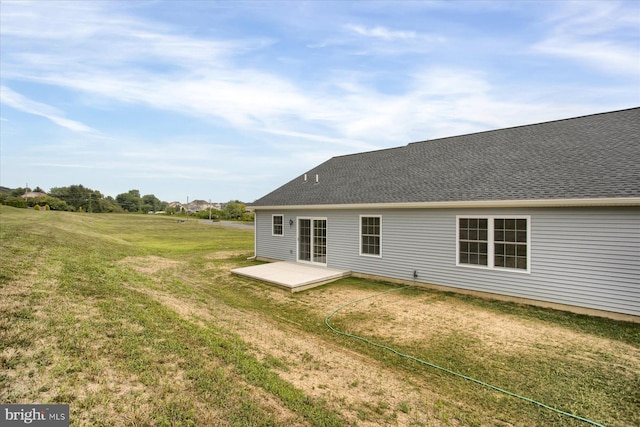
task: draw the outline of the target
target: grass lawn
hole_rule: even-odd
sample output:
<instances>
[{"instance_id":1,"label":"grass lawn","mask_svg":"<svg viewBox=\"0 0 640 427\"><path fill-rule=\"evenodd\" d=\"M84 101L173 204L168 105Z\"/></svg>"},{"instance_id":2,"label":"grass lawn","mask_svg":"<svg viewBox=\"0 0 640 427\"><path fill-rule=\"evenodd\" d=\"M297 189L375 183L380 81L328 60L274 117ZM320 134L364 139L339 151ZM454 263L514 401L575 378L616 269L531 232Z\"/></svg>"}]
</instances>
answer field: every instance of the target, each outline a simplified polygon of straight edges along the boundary
<instances>
[{"instance_id":1,"label":"grass lawn","mask_svg":"<svg viewBox=\"0 0 640 427\"><path fill-rule=\"evenodd\" d=\"M33 211L0 206L0 403L69 403L72 425L77 426L457 426L585 426L590 425L327 330L323 318L343 303L395 287L391 284L350 278L294 295L229 273L230 268L251 265L254 231L190 221L181 224L170 217ZM435 291L412 288L369 299L345 308L330 319L334 326L446 368L607 426L640 426L640 325Z\"/></svg>"}]
</instances>

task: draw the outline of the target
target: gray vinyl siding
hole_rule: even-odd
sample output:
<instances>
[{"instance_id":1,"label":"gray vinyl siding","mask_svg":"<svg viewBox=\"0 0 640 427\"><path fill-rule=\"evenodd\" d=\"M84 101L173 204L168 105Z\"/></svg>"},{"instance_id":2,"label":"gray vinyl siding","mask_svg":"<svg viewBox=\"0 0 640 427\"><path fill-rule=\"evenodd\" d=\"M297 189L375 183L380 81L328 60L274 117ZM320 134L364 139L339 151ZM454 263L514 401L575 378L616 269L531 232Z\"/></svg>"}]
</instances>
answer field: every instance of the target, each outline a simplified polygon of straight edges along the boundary
<instances>
[{"instance_id":1,"label":"gray vinyl siding","mask_svg":"<svg viewBox=\"0 0 640 427\"><path fill-rule=\"evenodd\" d=\"M279 210L277 211L256 211L255 214L255 253L259 256L285 261L296 261L296 216L285 210ZM272 236L272 214L283 214L283 236ZM294 225L290 227L289 222L291 218L294 222Z\"/></svg>"},{"instance_id":2,"label":"gray vinyl siding","mask_svg":"<svg viewBox=\"0 0 640 427\"><path fill-rule=\"evenodd\" d=\"M618 207L614 208L459 209L351 210L291 211L258 211L256 217L256 255L265 257L291 261L296 261L296 216L318 216L327 218L327 266L397 279L413 280L413 270L418 272L417 282L426 283L636 315L640 315L640 207ZM530 254L530 272L489 269L480 267L456 266L456 215L525 215L530 217L531 249ZM366 214L382 216L382 258L359 256L359 217ZM285 233L282 237L271 237L271 217L273 213L284 213ZM289 219L294 219L294 225L289 227Z\"/></svg>"}]
</instances>

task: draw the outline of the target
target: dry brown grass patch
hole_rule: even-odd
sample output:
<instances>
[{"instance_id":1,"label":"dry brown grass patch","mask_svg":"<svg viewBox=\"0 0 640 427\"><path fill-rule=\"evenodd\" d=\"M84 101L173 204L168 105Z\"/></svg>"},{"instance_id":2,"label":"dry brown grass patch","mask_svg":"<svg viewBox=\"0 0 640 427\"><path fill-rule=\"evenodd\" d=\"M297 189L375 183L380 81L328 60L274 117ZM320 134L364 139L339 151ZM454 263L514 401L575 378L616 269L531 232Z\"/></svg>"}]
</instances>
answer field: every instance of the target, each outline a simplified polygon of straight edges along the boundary
<instances>
[{"instance_id":1,"label":"dry brown grass patch","mask_svg":"<svg viewBox=\"0 0 640 427\"><path fill-rule=\"evenodd\" d=\"M140 273L149 275L172 269L173 270L185 264L183 261L173 260L153 255L149 255L147 256L129 256L119 261L119 265L125 265Z\"/></svg>"}]
</instances>

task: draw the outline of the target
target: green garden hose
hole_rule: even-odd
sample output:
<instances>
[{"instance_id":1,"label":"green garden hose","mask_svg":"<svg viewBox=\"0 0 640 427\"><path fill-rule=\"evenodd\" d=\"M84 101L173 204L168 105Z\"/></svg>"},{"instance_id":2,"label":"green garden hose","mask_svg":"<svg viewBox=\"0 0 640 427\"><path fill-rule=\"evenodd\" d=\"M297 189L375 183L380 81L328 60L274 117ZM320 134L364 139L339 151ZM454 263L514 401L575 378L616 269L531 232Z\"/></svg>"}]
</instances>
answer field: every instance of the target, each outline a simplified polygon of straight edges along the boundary
<instances>
[{"instance_id":1,"label":"green garden hose","mask_svg":"<svg viewBox=\"0 0 640 427\"><path fill-rule=\"evenodd\" d=\"M371 345L387 350L400 356L464 379L505 394L525 401L539 406L562 415L573 418L592 425L600 427L606 426L596 422L558 409L545 404L509 391L462 374L418 358L407 354L402 353L388 346L374 342L366 338L339 330L332 326L329 321L337 312L350 305L385 294L409 288L413 285L407 285L407 286L396 288L378 293L359 299L351 301L342 305L337 308L327 316L325 317L324 322L327 327L334 332L348 337L363 341Z\"/></svg>"}]
</instances>

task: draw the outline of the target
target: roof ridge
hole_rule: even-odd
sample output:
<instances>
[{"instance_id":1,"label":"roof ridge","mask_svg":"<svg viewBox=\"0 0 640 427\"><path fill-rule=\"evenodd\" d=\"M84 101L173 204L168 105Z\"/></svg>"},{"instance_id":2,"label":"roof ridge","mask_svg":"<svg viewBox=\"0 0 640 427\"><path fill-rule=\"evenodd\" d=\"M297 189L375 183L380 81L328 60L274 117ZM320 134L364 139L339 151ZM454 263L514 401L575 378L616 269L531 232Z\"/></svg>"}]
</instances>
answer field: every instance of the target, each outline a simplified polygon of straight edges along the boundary
<instances>
[{"instance_id":1,"label":"roof ridge","mask_svg":"<svg viewBox=\"0 0 640 427\"><path fill-rule=\"evenodd\" d=\"M407 145L402 145L404 146L400 146L384 148L368 151L354 153L346 154L331 157L333 159L358 155L374 153L385 151L388 151L402 149L407 147Z\"/></svg>"},{"instance_id":2,"label":"roof ridge","mask_svg":"<svg viewBox=\"0 0 640 427\"><path fill-rule=\"evenodd\" d=\"M468 133L437 138L411 142L406 145L406 147L417 144L439 140L444 140L454 138L465 137L470 136L516 129L542 125L561 122L587 118L588 117L617 113L640 109L640 105L639 107L634 107L611 111L597 113L587 114L580 116L546 121L502 128L482 131Z\"/></svg>"},{"instance_id":3,"label":"roof ridge","mask_svg":"<svg viewBox=\"0 0 640 427\"><path fill-rule=\"evenodd\" d=\"M587 114L580 116L546 121L513 126L509 127L488 130L448 136L411 142L405 145L378 149L367 151L334 156L330 159L342 158L352 156L359 156L365 154L377 153L385 151L396 150L407 148L413 145L440 140L470 136L516 129L529 127L574 120L579 119L583 119L589 117L609 114L640 109L640 106L598 113Z\"/></svg>"}]
</instances>

